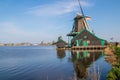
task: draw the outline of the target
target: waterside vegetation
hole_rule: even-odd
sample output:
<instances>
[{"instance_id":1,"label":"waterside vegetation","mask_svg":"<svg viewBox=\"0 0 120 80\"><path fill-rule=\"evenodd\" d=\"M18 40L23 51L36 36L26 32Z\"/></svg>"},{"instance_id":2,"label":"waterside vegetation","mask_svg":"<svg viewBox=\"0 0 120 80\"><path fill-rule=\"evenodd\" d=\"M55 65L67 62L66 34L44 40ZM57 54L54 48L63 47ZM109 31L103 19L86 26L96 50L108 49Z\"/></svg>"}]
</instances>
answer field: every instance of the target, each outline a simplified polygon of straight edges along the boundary
<instances>
[{"instance_id":1,"label":"waterside vegetation","mask_svg":"<svg viewBox=\"0 0 120 80\"><path fill-rule=\"evenodd\" d=\"M113 53L113 55L117 56L115 57L115 61L114 62L113 60L114 64L112 62L112 68L109 72L107 76L107 79L110 80L120 80L120 47L112 45L109 46L109 47ZM112 58L111 57L111 59L112 59Z\"/></svg>"}]
</instances>

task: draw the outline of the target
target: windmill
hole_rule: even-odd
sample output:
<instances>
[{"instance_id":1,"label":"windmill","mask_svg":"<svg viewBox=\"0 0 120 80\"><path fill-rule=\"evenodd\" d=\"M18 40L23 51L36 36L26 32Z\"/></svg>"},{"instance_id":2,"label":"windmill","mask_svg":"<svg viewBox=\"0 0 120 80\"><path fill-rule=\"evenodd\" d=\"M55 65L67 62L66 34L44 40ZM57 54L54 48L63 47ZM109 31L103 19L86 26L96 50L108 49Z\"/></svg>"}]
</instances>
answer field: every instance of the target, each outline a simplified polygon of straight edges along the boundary
<instances>
[{"instance_id":1,"label":"windmill","mask_svg":"<svg viewBox=\"0 0 120 80\"><path fill-rule=\"evenodd\" d=\"M79 48L80 49L84 50L87 49L91 49L91 46L94 46L95 48L99 48L99 46L101 46L103 47L99 49L103 49L107 46L105 46L107 42L107 41L98 37L91 31L90 30L90 29L87 23L87 20L91 18L89 16L85 16L82 8L80 0L78 0L80 10L81 14L80 13L78 14L77 15L74 19L74 22L72 30L68 35L67 33L68 39L72 39L70 40L68 40L69 46L70 48L71 46L73 50L74 48L74 50Z\"/></svg>"},{"instance_id":2,"label":"windmill","mask_svg":"<svg viewBox=\"0 0 120 80\"><path fill-rule=\"evenodd\" d=\"M82 17L84 26L88 31L89 29L88 25L86 19L86 18L90 18L87 16L85 16L81 5L80 0L78 0L79 5L82 15L83 19Z\"/></svg>"},{"instance_id":3,"label":"windmill","mask_svg":"<svg viewBox=\"0 0 120 80\"><path fill-rule=\"evenodd\" d=\"M78 0L79 5L81 14L79 12L77 15L74 19L74 21L72 31L66 36L74 36L79 32L84 29L91 31L90 30L90 29L87 23L87 20L90 20L92 18L88 16L85 16L81 5L80 0Z\"/></svg>"}]
</instances>

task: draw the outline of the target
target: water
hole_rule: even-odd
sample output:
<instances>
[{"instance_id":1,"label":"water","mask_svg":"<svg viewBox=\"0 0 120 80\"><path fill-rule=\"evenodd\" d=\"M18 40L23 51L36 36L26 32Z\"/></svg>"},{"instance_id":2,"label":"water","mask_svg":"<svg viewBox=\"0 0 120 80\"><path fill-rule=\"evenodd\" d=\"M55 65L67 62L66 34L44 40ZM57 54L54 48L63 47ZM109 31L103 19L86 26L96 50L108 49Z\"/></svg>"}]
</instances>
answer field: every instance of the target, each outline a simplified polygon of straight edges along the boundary
<instances>
[{"instance_id":1,"label":"water","mask_svg":"<svg viewBox=\"0 0 120 80\"><path fill-rule=\"evenodd\" d=\"M56 51L56 47L54 46L25 46L23 47L0 47L0 80L72 80L76 78L81 78L88 79L88 76L86 76L87 71L88 72L92 73L94 71L93 68L94 62L92 61L95 61L96 66L96 70L97 72L97 67L98 65L100 70L101 76L100 74L101 80L106 80L106 75L111 68L111 65L104 60L105 56L104 56L100 53L95 53L95 56L94 53L87 53L87 55L83 53L78 52L64 51Z\"/></svg>"}]
</instances>

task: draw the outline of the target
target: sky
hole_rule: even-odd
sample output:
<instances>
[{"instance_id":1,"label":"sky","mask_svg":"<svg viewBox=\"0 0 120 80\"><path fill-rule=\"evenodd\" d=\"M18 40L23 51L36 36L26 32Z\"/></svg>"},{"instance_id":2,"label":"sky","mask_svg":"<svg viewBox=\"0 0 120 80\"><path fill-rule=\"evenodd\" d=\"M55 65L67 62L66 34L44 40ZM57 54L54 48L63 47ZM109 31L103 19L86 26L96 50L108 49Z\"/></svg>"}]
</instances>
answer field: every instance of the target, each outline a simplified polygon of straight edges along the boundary
<instances>
[{"instance_id":1,"label":"sky","mask_svg":"<svg viewBox=\"0 0 120 80\"><path fill-rule=\"evenodd\" d=\"M64 40L68 40L67 39L66 33L67 35L71 30L73 26L74 16L75 18L76 14L80 12L79 6L77 0L0 0L0 43L12 43L27 42L38 43L42 41L47 42L56 41L58 37L58 36L62 36ZM93 19L90 21L88 21L89 26L91 30L93 30L95 34L99 37L108 41L112 41L109 39L113 37L113 41L120 41L120 8L119 10L120 7L119 2L120 4L120 0L81 0L81 3L83 8L84 14L91 17Z\"/></svg>"}]
</instances>

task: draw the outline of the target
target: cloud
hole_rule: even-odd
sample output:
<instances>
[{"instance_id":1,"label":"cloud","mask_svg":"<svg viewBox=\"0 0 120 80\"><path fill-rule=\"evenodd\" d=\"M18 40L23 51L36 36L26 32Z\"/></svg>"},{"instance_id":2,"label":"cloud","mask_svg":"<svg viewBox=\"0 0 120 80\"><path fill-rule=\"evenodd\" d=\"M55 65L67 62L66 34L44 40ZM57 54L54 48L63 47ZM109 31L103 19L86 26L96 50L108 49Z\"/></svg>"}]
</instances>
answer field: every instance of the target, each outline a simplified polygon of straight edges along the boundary
<instances>
[{"instance_id":1,"label":"cloud","mask_svg":"<svg viewBox=\"0 0 120 80\"><path fill-rule=\"evenodd\" d=\"M32 32L24 31L26 30L22 29L14 23L12 22L1 22L0 25L0 29L1 27L0 31L0 35L1 41L5 41L9 42L10 41L14 42L15 40L15 42L18 41L23 41L28 39L28 40L36 35L36 33ZM4 35L3 36L3 34L4 34Z\"/></svg>"},{"instance_id":2,"label":"cloud","mask_svg":"<svg viewBox=\"0 0 120 80\"><path fill-rule=\"evenodd\" d=\"M78 5L79 6L78 2L74 1L69 2L71 1L65 1L67 2L63 1L65 2L60 1L62 2L56 2L52 4L46 4L37 6L30 8L29 8L27 13L28 13L38 16L51 16L60 15L72 12L77 9ZM90 3L83 1L81 1L82 6L90 6Z\"/></svg>"},{"instance_id":3,"label":"cloud","mask_svg":"<svg viewBox=\"0 0 120 80\"><path fill-rule=\"evenodd\" d=\"M50 34L48 36L48 33L46 33L45 29L43 29L40 31L33 31L35 30L32 31L26 30L22 28L13 22L8 22L10 21L6 22L1 22L0 25L0 29L1 27L0 32L0 42L39 42L43 40L48 41L52 40L56 37L55 36Z\"/></svg>"},{"instance_id":4,"label":"cloud","mask_svg":"<svg viewBox=\"0 0 120 80\"><path fill-rule=\"evenodd\" d=\"M1 32L3 32L8 34L19 35L27 35L28 36L26 32L27 31L25 31L21 29L19 29L21 28L14 23L12 22L2 22L1 24L0 22Z\"/></svg>"}]
</instances>

